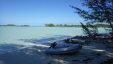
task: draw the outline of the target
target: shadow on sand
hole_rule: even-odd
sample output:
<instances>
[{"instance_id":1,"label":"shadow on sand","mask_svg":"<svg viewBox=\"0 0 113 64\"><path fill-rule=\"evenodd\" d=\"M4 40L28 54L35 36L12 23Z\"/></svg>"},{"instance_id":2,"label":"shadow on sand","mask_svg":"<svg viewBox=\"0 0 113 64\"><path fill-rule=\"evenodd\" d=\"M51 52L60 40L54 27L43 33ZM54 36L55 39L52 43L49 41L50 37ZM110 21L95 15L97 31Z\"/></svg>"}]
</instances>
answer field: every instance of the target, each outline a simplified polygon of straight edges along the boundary
<instances>
[{"instance_id":1,"label":"shadow on sand","mask_svg":"<svg viewBox=\"0 0 113 64\"><path fill-rule=\"evenodd\" d=\"M49 43L58 39L53 38L49 38L45 39L47 38L39 40L35 39L18 39L25 42L29 42L35 44L35 45L32 46L27 48L22 49L12 52L4 54L1 54L0 57L0 64L101 64L107 60L111 59L112 57L113 59L113 50L109 48L108 48L102 44L100 43L96 43L92 42L91 44L87 45L83 45L83 48L78 52L74 54L68 55L51 55L45 54L45 49L49 48L48 47L48 45L44 43L47 41L49 41ZM43 42L43 44L37 44L39 42ZM108 64L107 62L106 64Z\"/></svg>"},{"instance_id":2,"label":"shadow on sand","mask_svg":"<svg viewBox=\"0 0 113 64\"><path fill-rule=\"evenodd\" d=\"M7 53L21 49L25 46L24 45L12 44L0 44L0 55L6 53Z\"/></svg>"}]
</instances>

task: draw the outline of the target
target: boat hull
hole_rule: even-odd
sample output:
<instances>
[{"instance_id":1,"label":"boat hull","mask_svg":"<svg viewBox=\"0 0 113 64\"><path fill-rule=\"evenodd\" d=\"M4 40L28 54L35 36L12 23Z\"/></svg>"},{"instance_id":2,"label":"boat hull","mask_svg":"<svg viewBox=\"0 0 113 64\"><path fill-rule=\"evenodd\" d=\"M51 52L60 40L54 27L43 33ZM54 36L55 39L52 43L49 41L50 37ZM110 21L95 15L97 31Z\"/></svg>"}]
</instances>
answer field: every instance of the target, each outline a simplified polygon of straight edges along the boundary
<instances>
[{"instance_id":1,"label":"boat hull","mask_svg":"<svg viewBox=\"0 0 113 64\"><path fill-rule=\"evenodd\" d=\"M80 44L66 44L66 45L59 48L50 48L46 49L45 53L46 52L48 54L69 54L74 53L80 50L82 47Z\"/></svg>"}]
</instances>

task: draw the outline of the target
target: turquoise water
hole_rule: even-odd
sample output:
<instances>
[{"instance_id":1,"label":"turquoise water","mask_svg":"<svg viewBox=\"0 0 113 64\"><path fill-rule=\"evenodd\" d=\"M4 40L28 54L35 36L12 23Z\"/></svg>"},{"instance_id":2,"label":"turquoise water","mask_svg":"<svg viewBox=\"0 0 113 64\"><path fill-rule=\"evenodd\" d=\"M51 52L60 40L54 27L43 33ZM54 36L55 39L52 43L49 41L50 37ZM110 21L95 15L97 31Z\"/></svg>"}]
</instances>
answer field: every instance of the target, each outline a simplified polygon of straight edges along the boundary
<instances>
[{"instance_id":1,"label":"turquoise water","mask_svg":"<svg viewBox=\"0 0 113 64\"><path fill-rule=\"evenodd\" d=\"M83 35L82 28L68 27L0 27L0 53L1 51L4 52L14 50L19 49L23 47L31 46L32 45L36 45L42 43L49 43L60 40L70 37L70 36ZM100 28L99 31L102 32L103 32L103 29Z\"/></svg>"},{"instance_id":2,"label":"turquoise water","mask_svg":"<svg viewBox=\"0 0 113 64\"><path fill-rule=\"evenodd\" d=\"M18 40L20 39L38 39L47 38L55 36L69 36L82 35L82 33L81 28L63 28L49 27L0 27L0 44L9 43L17 43L15 44L20 43L22 42L20 41ZM23 45L23 42L22 43Z\"/></svg>"}]
</instances>

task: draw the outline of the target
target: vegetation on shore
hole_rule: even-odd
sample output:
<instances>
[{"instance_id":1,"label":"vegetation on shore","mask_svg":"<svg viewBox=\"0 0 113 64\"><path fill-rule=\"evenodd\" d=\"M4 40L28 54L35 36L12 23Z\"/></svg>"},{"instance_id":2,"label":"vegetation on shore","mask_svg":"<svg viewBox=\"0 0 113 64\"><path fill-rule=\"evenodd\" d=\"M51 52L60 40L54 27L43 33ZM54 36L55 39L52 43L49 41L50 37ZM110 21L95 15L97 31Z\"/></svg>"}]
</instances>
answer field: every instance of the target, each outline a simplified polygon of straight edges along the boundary
<instances>
[{"instance_id":1,"label":"vegetation on shore","mask_svg":"<svg viewBox=\"0 0 113 64\"><path fill-rule=\"evenodd\" d=\"M30 25L19 25L11 24L7 24L5 25L0 25L1 26L7 26L18 27L30 27Z\"/></svg>"},{"instance_id":2,"label":"vegetation on shore","mask_svg":"<svg viewBox=\"0 0 113 64\"><path fill-rule=\"evenodd\" d=\"M45 27L83 27L80 25L75 24L77 25L74 24L55 24L49 23L51 24L45 24ZM96 27L109 27L107 28L111 27L107 24L95 24Z\"/></svg>"},{"instance_id":3,"label":"vegetation on shore","mask_svg":"<svg viewBox=\"0 0 113 64\"><path fill-rule=\"evenodd\" d=\"M45 24L45 27L80 27L80 25L68 24L55 24L49 23L51 24Z\"/></svg>"},{"instance_id":4,"label":"vegetation on shore","mask_svg":"<svg viewBox=\"0 0 113 64\"><path fill-rule=\"evenodd\" d=\"M108 24L111 29L112 29L112 34L113 32L113 0L83 0L83 3L81 3L89 9L87 10L83 9L79 9L81 8L75 6L71 6L73 9L74 7L75 12L83 18L86 20L84 21L88 21L87 22L92 24L97 23L104 23Z\"/></svg>"}]
</instances>

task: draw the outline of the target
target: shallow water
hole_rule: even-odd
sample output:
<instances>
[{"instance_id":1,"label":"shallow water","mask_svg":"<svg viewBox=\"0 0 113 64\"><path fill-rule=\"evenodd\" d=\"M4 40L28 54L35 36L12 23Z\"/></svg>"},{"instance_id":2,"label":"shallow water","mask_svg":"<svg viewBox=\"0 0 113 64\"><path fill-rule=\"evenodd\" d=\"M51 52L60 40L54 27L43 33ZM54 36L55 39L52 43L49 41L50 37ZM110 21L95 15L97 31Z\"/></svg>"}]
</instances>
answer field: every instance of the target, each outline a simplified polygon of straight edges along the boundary
<instances>
[{"instance_id":1,"label":"shallow water","mask_svg":"<svg viewBox=\"0 0 113 64\"><path fill-rule=\"evenodd\" d=\"M69 36L82 35L82 33L81 28L62 28L50 27L52 28L46 27L0 27L0 44L7 43L18 43L19 42L20 43L19 39L40 39L45 38L54 37L57 36L55 37L62 36Z\"/></svg>"},{"instance_id":2,"label":"shallow water","mask_svg":"<svg viewBox=\"0 0 113 64\"><path fill-rule=\"evenodd\" d=\"M62 40L71 36L82 35L83 35L82 28L68 27L0 27L0 51L1 53L5 53L6 51L10 51L15 50L26 47L33 45L37 45L41 43L50 43L55 41ZM104 32L102 28L99 28L100 33L101 32Z\"/></svg>"}]
</instances>

